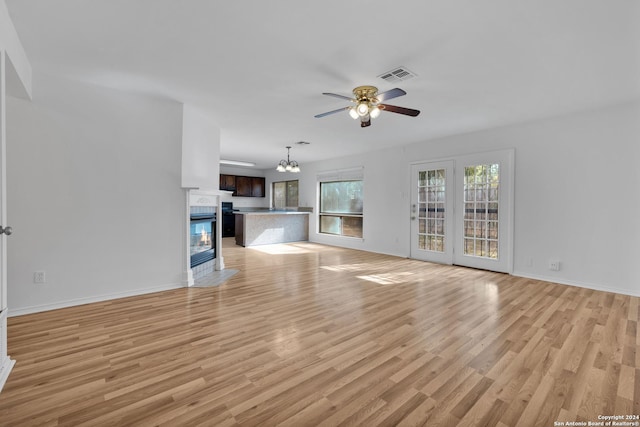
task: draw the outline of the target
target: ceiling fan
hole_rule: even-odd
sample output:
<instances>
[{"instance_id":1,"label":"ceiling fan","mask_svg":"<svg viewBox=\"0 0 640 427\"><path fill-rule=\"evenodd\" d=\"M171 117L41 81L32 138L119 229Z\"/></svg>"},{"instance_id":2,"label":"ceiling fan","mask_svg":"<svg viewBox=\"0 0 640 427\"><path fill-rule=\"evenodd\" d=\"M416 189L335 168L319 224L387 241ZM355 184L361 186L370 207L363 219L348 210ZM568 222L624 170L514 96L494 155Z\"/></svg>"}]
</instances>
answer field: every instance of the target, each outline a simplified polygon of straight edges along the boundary
<instances>
[{"instance_id":1,"label":"ceiling fan","mask_svg":"<svg viewBox=\"0 0 640 427\"><path fill-rule=\"evenodd\" d=\"M350 115L354 120L359 119L361 127L367 127L371 125L371 118L377 118L382 110L414 117L419 115L420 111L413 109L386 104L382 103L387 100L401 96L406 95L405 91L399 88L395 88L378 94L378 89L373 86L360 86L353 89L354 98L332 93L322 93L325 95L347 100L353 102L356 106L349 106L313 116L319 118L346 110L348 110Z\"/></svg>"}]
</instances>

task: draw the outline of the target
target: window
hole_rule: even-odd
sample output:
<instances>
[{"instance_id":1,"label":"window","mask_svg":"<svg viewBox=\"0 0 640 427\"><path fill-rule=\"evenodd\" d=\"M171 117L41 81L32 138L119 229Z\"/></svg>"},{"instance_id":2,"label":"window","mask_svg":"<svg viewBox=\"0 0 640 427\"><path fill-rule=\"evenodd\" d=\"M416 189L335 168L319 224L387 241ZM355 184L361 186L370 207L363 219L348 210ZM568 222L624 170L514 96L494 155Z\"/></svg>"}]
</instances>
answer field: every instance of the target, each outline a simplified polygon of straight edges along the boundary
<instances>
[{"instance_id":1,"label":"window","mask_svg":"<svg viewBox=\"0 0 640 427\"><path fill-rule=\"evenodd\" d=\"M334 181L320 182L320 198L319 229L320 233L362 238L363 220L363 180L345 180L343 181Z\"/></svg>"},{"instance_id":2,"label":"window","mask_svg":"<svg viewBox=\"0 0 640 427\"><path fill-rule=\"evenodd\" d=\"M298 207L298 180L275 182L272 185L272 206L276 209L281 209Z\"/></svg>"}]
</instances>

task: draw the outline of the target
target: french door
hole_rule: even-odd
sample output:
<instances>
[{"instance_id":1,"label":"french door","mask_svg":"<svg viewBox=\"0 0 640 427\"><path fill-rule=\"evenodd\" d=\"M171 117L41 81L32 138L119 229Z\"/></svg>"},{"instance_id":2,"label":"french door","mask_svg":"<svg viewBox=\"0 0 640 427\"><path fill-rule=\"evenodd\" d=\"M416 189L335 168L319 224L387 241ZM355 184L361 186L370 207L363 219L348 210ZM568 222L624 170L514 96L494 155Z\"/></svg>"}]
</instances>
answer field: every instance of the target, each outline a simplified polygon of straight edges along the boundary
<instances>
[{"instance_id":1,"label":"french door","mask_svg":"<svg viewBox=\"0 0 640 427\"><path fill-rule=\"evenodd\" d=\"M498 151L457 157L446 161L420 163L411 165L411 257L417 259L510 273L512 269L513 185L513 150Z\"/></svg>"},{"instance_id":2,"label":"french door","mask_svg":"<svg viewBox=\"0 0 640 427\"><path fill-rule=\"evenodd\" d=\"M412 244L411 257L416 259L447 264L453 264L453 249L454 243L452 214L454 205L453 190L453 161L444 161L440 162L431 162L411 165L412 182L411 223Z\"/></svg>"}]
</instances>

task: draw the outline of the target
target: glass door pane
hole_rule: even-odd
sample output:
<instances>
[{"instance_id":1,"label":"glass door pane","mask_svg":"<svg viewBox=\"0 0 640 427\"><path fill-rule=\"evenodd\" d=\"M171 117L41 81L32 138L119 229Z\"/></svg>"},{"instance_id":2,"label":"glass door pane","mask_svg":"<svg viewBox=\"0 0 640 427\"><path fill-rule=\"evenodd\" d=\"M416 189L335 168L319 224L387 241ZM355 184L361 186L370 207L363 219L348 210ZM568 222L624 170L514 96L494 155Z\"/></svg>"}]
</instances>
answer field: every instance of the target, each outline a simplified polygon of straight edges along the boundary
<instances>
[{"instance_id":1,"label":"glass door pane","mask_svg":"<svg viewBox=\"0 0 640 427\"><path fill-rule=\"evenodd\" d=\"M499 207L500 164L483 164L464 167L464 188L463 193L465 210L464 215L464 255L498 259L498 233Z\"/></svg>"},{"instance_id":2,"label":"glass door pane","mask_svg":"<svg viewBox=\"0 0 640 427\"><path fill-rule=\"evenodd\" d=\"M431 170L419 171L418 187L419 203L418 217L419 227L418 234L419 248L425 250L440 252L444 252L445 246L445 220L444 216L445 212L445 192L446 184L445 169L433 169Z\"/></svg>"}]
</instances>

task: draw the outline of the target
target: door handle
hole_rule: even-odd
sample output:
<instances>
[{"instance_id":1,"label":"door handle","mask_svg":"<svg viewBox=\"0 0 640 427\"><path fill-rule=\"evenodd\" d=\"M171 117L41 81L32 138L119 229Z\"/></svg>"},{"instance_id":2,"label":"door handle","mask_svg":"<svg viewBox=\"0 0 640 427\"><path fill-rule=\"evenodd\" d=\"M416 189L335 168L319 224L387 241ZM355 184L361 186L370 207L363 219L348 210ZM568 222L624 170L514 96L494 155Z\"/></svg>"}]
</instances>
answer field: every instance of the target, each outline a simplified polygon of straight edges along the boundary
<instances>
[{"instance_id":1,"label":"door handle","mask_svg":"<svg viewBox=\"0 0 640 427\"><path fill-rule=\"evenodd\" d=\"M12 234L12 227L8 226L3 228L0 224L0 234L4 234L8 236Z\"/></svg>"}]
</instances>

